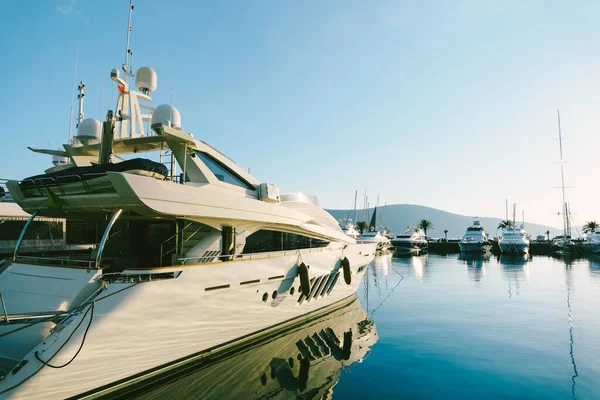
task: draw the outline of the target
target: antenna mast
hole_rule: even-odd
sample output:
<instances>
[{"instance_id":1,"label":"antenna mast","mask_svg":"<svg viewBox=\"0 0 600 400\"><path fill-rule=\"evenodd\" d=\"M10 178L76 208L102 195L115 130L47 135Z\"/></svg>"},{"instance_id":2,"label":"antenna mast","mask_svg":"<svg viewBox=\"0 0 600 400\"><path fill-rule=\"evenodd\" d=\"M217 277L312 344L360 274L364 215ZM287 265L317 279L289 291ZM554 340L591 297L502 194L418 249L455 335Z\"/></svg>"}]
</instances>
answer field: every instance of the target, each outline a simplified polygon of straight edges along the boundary
<instances>
[{"instance_id":1,"label":"antenna mast","mask_svg":"<svg viewBox=\"0 0 600 400\"><path fill-rule=\"evenodd\" d=\"M131 25L132 12L134 8L133 4L133 0L130 0L129 14L128 23L127 36L126 45L126 49L125 62L123 65L123 69L125 73L126 78L128 74L127 70L128 62L129 56L130 58L131 50L129 49L130 39L130 34L132 30Z\"/></svg>"},{"instance_id":2,"label":"antenna mast","mask_svg":"<svg viewBox=\"0 0 600 400\"><path fill-rule=\"evenodd\" d=\"M70 112L69 134L69 143L71 143L72 135L73 110L74 106L75 90L76 79L78 63L78 55L79 41L77 41L75 66L73 79L72 94L72 100Z\"/></svg>"},{"instance_id":3,"label":"antenna mast","mask_svg":"<svg viewBox=\"0 0 600 400\"><path fill-rule=\"evenodd\" d=\"M85 96L84 92L86 87L83 81L81 81L79 86L78 87L78 93L79 91L77 98L79 102L79 111L76 128L77 128L84 118L83 105L83 103Z\"/></svg>"}]
</instances>

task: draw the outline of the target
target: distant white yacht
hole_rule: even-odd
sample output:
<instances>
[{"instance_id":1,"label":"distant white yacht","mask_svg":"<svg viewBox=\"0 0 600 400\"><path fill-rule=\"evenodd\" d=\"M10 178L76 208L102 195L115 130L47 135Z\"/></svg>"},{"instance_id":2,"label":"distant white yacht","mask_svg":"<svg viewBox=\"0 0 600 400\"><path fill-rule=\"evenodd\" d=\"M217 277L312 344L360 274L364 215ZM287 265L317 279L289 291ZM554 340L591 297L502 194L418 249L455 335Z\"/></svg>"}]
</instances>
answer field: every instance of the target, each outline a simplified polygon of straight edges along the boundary
<instances>
[{"instance_id":1,"label":"distant white yacht","mask_svg":"<svg viewBox=\"0 0 600 400\"><path fill-rule=\"evenodd\" d=\"M472 225L468 227L463 237L459 243L460 251L463 252L471 252L480 253L489 250L490 246L489 240L488 236L480 222L480 220L475 218Z\"/></svg>"},{"instance_id":2,"label":"distant white yacht","mask_svg":"<svg viewBox=\"0 0 600 400\"><path fill-rule=\"evenodd\" d=\"M355 227L353 223L349 222L348 223L341 225L341 228L344 233L348 236L356 240L360 237L360 233L358 231Z\"/></svg>"},{"instance_id":3,"label":"distant white yacht","mask_svg":"<svg viewBox=\"0 0 600 400\"><path fill-rule=\"evenodd\" d=\"M391 243L389 238L378 231L371 231L367 232L364 232L357 240L358 243L377 243L377 252L384 252L388 251L391 247Z\"/></svg>"},{"instance_id":4,"label":"distant white yacht","mask_svg":"<svg viewBox=\"0 0 600 400\"><path fill-rule=\"evenodd\" d=\"M396 235L391 241L396 255L403 255L418 254L422 252L426 252L428 248L428 242L421 229L407 229L404 233Z\"/></svg>"},{"instance_id":5,"label":"distant white yacht","mask_svg":"<svg viewBox=\"0 0 600 400\"><path fill-rule=\"evenodd\" d=\"M588 234L586 239L583 244L584 248L585 251L591 253L596 254L600 254L600 231L595 231L593 232Z\"/></svg>"},{"instance_id":6,"label":"distant white yacht","mask_svg":"<svg viewBox=\"0 0 600 400\"><path fill-rule=\"evenodd\" d=\"M529 249L530 241L526 232L523 226L519 228L515 228L511 227L506 229L503 233L501 239L500 237L499 245L502 253L519 254L524 254L528 253Z\"/></svg>"}]
</instances>

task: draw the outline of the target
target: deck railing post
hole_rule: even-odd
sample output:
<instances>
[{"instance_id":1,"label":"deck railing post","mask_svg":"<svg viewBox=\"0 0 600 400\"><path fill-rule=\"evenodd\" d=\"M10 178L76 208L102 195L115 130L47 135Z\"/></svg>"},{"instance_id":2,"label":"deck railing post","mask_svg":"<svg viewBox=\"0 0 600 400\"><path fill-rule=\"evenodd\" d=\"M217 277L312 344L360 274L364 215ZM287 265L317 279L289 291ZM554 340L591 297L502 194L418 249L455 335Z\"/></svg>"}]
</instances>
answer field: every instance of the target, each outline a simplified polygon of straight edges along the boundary
<instances>
[{"instance_id":1,"label":"deck railing post","mask_svg":"<svg viewBox=\"0 0 600 400\"><path fill-rule=\"evenodd\" d=\"M3 310L5 320L4 321L7 325L9 322L9 320L7 311L2 294L1 295L1 291L0 294L0 300Z\"/></svg>"},{"instance_id":2,"label":"deck railing post","mask_svg":"<svg viewBox=\"0 0 600 400\"><path fill-rule=\"evenodd\" d=\"M101 240L100 244L99 244L95 262L95 268L99 268L102 255L106 242L108 239L111 230L114 224L122 212L122 209L118 209L113 215L106 228Z\"/></svg>"},{"instance_id":3,"label":"deck railing post","mask_svg":"<svg viewBox=\"0 0 600 400\"><path fill-rule=\"evenodd\" d=\"M18 250L20 247L26 232L29 226L36 216L38 212L39 211L35 211L30 217L23 228L16 244L12 260L15 261L16 259Z\"/></svg>"}]
</instances>

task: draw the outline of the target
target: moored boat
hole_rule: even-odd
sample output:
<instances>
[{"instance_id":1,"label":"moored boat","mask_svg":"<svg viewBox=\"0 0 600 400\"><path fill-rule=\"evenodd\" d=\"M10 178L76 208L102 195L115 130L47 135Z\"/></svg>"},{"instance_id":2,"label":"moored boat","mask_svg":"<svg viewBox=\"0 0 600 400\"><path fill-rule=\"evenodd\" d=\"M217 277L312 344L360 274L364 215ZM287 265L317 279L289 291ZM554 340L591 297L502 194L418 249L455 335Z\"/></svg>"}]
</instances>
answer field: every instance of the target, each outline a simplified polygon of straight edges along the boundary
<instances>
[{"instance_id":1,"label":"moored boat","mask_svg":"<svg viewBox=\"0 0 600 400\"><path fill-rule=\"evenodd\" d=\"M468 227L463 237L459 243L460 251L468 253L480 253L484 252L489 251L491 245L488 236L479 219L475 218L472 225Z\"/></svg>"},{"instance_id":2,"label":"moored boat","mask_svg":"<svg viewBox=\"0 0 600 400\"><path fill-rule=\"evenodd\" d=\"M260 182L224 154L183 130L178 110L170 105L150 106L151 94L156 88L156 72L144 66L135 73L135 90L128 82L133 75L125 63L121 71L111 70L111 78L120 87L115 112L109 111L104 122L80 119L77 137L60 151L34 149L34 151L68 158L70 163L48 173L6 183L16 202L31 216L22 231L26 233L35 216L74 219L101 227L97 240L85 253L75 257L22 256L19 252L22 241L16 243L14 257L0 265L0 292L3 298L0 330L0 397L55 398L99 395L119 386L145 379L186 362L303 320L354 295L369 263L374 259L376 243L359 243L344 234L333 217L320 207L315 197L300 193L281 194L275 185ZM143 153L159 153L159 163L139 156ZM120 154L136 154L138 158L124 162ZM152 132L145 132L144 123L150 125Z\"/></svg>"},{"instance_id":3,"label":"moored boat","mask_svg":"<svg viewBox=\"0 0 600 400\"><path fill-rule=\"evenodd\" d=\"M505 229L499 241L500 249L502 253L511 254L527 254L529 250L530 241L524 228L521 226L520 228L516 228L510 227Z\"/></svg>"},{"instance_id":4,"label":"moored boat","mask_svg":"<svg viewBox=\"0 0 600 400\"><path fill-rule=\"evenodd\" d=\"M600 254L600 231L593 231L595 232L588 233L586 238L583 244L584 251L594 254Z\"/></svg>"},{"instance_id":5,"label":"moored boat","mask_svg":"<svg viewBox=\"0 0 600 400\"><path fill-rule=\"evenodd\" d=\"M407 229L403 234L398 234L394 237L391 240L395 255L416 255L428 251L428 243L427 239L420 229Z\"/></svg>"}]
</instances>

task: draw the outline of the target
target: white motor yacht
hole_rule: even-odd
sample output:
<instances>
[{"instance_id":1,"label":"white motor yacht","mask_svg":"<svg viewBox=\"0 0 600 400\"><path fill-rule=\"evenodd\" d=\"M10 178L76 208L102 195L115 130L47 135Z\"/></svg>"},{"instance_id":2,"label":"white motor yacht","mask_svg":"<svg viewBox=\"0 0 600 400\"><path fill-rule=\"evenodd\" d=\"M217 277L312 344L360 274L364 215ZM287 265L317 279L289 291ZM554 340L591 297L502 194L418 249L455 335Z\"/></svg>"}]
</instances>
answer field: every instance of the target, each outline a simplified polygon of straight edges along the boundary
<instances>
[{"instance_id":1,"label":"white motor yacht","mask_svg":"<svg viewBox=\"0 0 600 400\"><path fill-rule=\"evenodd\" d=\"M357 239L359 238L360 234L353 224L350 222L341 226L342 231L348 236L356 240Z\"/></svg>"},{"instance_id":2,"label":"white motor yacht","mask_svg":"<svg viewBox=\"0 0 600 400\"><path fill-rule=\"evenodd\" d=\"M119 87L116 110L108 112L105 122L80 117L76 139L64 146L64 151L32 149L39 153L68 157L70 164L52 172L6 183L16 202L31 216L22 231L25 235L34 216L74 219L101 227L96 241L86 254L76 257L28 257L20 254L21 239L16 244L13 259L0 262L0 377L0 398L44 399L106 395L127 385L140 383L182 365L297 323L354 296L368 264L374 259L377 242L358 243L343 233L336 220L319 205L315 197L299 193L281 194L273 184L262 183L219 151L182 128L179 112L170 105L150 106L151 94L156 88L156 72L144 66L135 73L135 89L128 79L133 76L126 63L121 70L111 70L111 78ZM150 151L160 156L160 163L141 158L123 160L119 154L140 155Z\"/></svg>"},{"instance_id":3,"label":"white motor yacht","mask_svg":"<svg viewBox=\"0 0 600 400\"><path fill-rule=\"evenodd\" d=\"M594 231L594 232L587 234L587 236L583 244L584 251L595 254L600 254L600 231Z\"/></svg>"},{"instance_id":4,"label":"white motor yacht","mask_svg":"<svg viewBox=\"0 0 600 400\"><path fill-rule=\"evenodd\" d=\"M524 254L528 253L529 249L530 242L526 231L522 225L520 228L515 228L511 227L506 229L503 233L499 241L500 249L502 253L513 254Z\"/></svg>"},{"instance_id":5,"label":"white motor yacht","mask_svg":"<svg viewBox=\"0 0 600 400\"><path fill-rule=\"evenodd\" d=\"M391 244L390 239L378 231L368 231L361 234L357 240L359 243L363 243L376 244L376 248L378 253L382 253L386 252L391 249Z\"/></svg>"},{"instance_id":6,"label":"white motor yacht","mask_svg":"<svg viewBox=\"0 0 600 400\"><path fill-rule=\"evenodd\" d=\"M483 227L479 219L474 219L473 224L468 227L463 237L459 242L460 252L479 253L487 251L490 249L490 244L488 236Z\"/></svg>"},{"instance_id":7,"label":"white motor yacht","mask_svg":"<svg viewBox=\"0 0 600 400\"><path fill-rule=\"evenodd\" d=\"M404 233L396 235L391 241L394 251L396 255L410 255L419 254L428 250L428 242L426 237L420 229L407 229Z\"/></svg>"}]
</instances>

